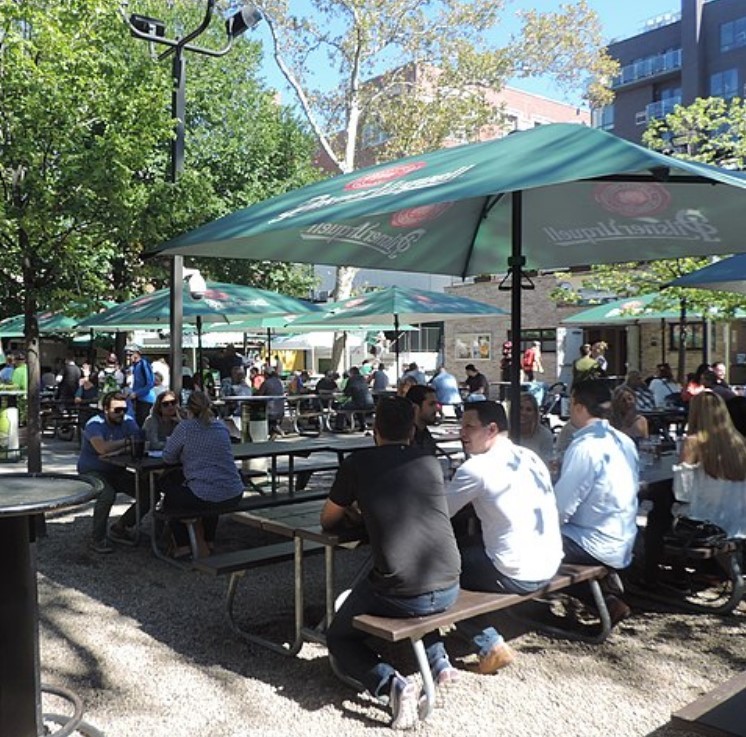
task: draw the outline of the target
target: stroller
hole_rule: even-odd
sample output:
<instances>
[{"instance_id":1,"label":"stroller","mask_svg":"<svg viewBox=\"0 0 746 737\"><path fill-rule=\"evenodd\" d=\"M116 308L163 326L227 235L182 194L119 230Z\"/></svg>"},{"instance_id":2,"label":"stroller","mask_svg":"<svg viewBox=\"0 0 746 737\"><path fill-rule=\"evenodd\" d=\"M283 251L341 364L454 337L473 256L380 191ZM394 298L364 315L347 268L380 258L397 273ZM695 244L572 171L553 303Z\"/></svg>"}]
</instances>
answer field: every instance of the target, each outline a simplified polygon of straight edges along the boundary
<instances>
[{"instance_id":1,"label":"stroller","mask_svg":"<svg viewBox=\"0 0 746 737\"><path fill-rule=\"evenodd\" d=\"M547 427L554 433L558 433L569 418L569 403L570 399L567 390L567 385L562 382L556 382L548 387L544 394L544 397L539 406L540 422Z\"/></svg>"}]
</instances>

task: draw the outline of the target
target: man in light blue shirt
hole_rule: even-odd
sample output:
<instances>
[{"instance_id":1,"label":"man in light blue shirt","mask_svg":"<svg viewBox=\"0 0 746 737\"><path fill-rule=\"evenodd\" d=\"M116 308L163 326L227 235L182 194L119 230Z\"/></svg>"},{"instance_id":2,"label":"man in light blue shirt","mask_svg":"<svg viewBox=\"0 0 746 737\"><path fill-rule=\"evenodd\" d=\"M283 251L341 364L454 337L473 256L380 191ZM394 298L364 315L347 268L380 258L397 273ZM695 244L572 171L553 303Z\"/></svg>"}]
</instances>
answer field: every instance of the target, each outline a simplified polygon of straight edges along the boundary
<instances>
[{"instance_id":1,"label":"man in light blue shirt","mask_svg":"<svg viewBox=\"0 0 746 737\"><path fill-rule=\"evenodd\" d=\"M605 382L590 380L573 385L570 412L571 421L578 429L564 457L560 478L555 485L566 562L591 565L600 564L616 569L626 568L630 564L636 531L638 480L638 457L634 443L629 437L611 427L605 417L610 410L611 393ZM607 605L614 622L630 614L627 605L615 596L607 596Z\"/></svg>"}]
</instances>

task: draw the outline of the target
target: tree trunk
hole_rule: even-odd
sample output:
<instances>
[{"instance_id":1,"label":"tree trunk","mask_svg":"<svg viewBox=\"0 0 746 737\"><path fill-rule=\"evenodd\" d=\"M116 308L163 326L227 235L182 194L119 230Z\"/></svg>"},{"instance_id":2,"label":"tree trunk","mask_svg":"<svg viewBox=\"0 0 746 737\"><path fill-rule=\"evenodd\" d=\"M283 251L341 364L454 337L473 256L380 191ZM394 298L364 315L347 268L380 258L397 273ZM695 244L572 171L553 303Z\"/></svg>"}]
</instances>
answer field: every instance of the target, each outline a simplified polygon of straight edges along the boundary
<instances>
[{"instance_id":1,"label":"tree trunk","mask_svg":"<svg viewBox=\"0 0 746 737\"><path fill-rule=\"evenodd\" d=\"M334 294L334 300L337 301L350 297L352 292L353 280L359 269L352 267L338 267L336 271ZM340 373L342 372L342 363L345 351L346 342L344 333L335 333L332 351L331 365L331 369Z\"/></svg>"}]
</instances>

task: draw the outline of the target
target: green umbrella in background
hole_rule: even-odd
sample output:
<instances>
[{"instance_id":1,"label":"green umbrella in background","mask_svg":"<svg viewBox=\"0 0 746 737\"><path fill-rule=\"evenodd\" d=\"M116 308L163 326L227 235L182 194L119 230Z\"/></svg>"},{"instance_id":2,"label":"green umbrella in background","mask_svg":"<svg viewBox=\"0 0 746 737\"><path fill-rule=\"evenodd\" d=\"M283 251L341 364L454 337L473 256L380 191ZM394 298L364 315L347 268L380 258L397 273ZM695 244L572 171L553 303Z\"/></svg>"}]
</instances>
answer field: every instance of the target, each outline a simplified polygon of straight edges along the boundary
<instances>
[{"instance_id":1,"label":"green umbrella in background","mask_svg":"<svg viewBox=\"0 0 746 737\"><path fill-rule=\"evenodd\" d=\"M311 303L288 296L247 286L207 281L206 289L200 298L196 299L191 296L188 283L184 284L183 303L183 323L196 325L198 336L199 370L202 365L201 337L203 321L230 323L233 330L233 322L258 317L282 317L319 310ZM77 324L78 329L92 329L100 331L144 329L170 324L170 295L168 289L162 289L135 298L89 317Z\"/></svg>"},{"instance_id":2,"label":"green umbrella in background","mask_svg":"<svg viewBox=\"0 0 746 737\"><path fill-rule=\"evenodd\" d=\"M397 333L396 350L397 376L400 369L398 334L400 330L400 321L411 323L438 322L449 319L474 317L503 316L508 314L505 310L492 305L461 296L418 289L392 286L326 305L322 315L314 314L300 317L293 321L294 327L312 323L366 327L373 322L380 324L387 322L387 329L393 329Z\"/></svg>"}]
</instances>

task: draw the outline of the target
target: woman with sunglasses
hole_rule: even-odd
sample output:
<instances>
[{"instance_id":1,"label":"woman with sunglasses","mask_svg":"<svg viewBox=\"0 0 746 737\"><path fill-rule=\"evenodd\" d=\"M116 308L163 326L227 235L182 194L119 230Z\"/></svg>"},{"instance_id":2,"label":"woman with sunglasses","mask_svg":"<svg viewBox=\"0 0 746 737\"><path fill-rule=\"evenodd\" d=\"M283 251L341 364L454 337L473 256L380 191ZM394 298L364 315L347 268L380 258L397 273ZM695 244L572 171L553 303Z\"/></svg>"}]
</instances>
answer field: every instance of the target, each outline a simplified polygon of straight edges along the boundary
<instances>
[{"instance_id":1,"label":"woman with sunglasses","mask_svg":"<svg viewBox=\"0 0 746 737\"><path fill-rule=\"evenodd\" d=\"M151 412L144 424L143 429L149 450L160 450L165 447L166 441L182 418L175 393L167 390L157 396Z\"/></svg>"},{"instance_id":2,"label":"woman with sunglasses","mask_svg":"<svg viewBox=\"0 0 746 737\"><path fill-rule=\"evenodd\" d=\"M202 391L196 390L190 395L187 405L188 418L180 422L167 440L162 457L168 463L180 463L184 474L168 473L161 477L159 483L163 496L161 503L163 510L170 512L194 512L200 519L205 543L211 548L215 536L219 514L233 509L242 498L244 486L233 456L228 428L212 414L209 397ZM174 558L188 557L190 551L188 530L183 523L172 519L169 523L174 540Z\"/></svg>"}]
</instances>

